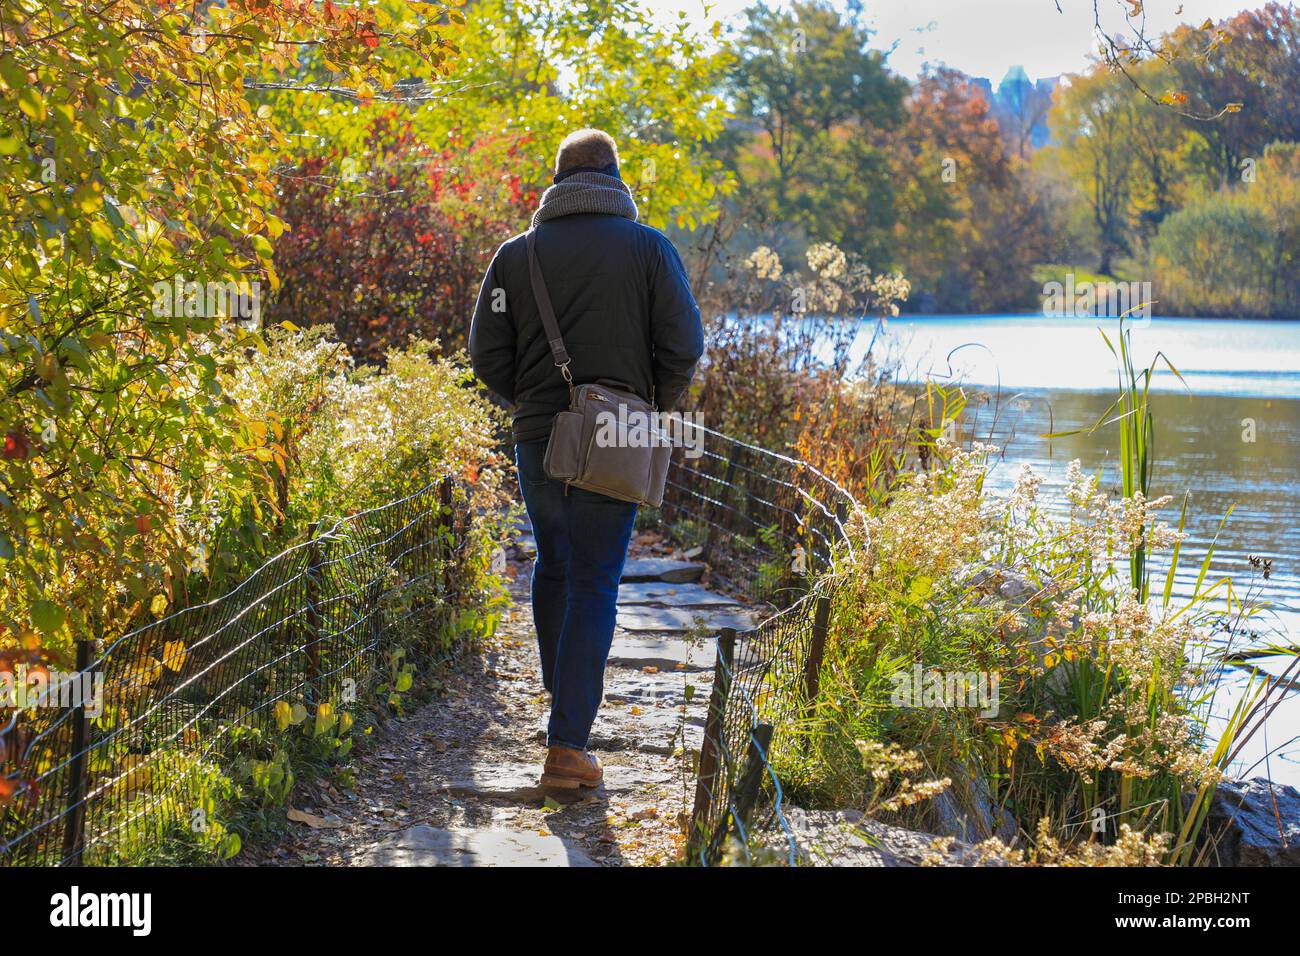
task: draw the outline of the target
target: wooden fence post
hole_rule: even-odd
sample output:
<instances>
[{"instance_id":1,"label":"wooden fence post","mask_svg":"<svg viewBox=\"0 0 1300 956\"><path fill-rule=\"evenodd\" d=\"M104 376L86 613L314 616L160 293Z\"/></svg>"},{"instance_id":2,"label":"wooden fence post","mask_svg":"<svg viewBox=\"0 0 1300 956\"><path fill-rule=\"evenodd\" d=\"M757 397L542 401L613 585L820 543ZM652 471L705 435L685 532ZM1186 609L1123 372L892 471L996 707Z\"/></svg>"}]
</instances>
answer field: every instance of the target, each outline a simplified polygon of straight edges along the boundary
<instances>
[{"instance_id":1,"label":"wooden fence post","mask_svg":"<svg viewBox=\"0 0 1300 956\"><path fill-rule=\"evenodd\" d=\"M78 683L82 690L73 708L72 723L71 757L66 795L62 859L68 866L83 866L85 838L86 795L88 772L87 750L90 738L90 719L87 715L86 689L93 693L93 683L85 679L92 665L96 643L93 639L77 641L76 666Z\"/></svg>"},{"instance_id":2,"label":"wooden fence post","mask_svg":"<svg viewBox=\"0 0 1300 956\"><path fill-rule=\"evenodd\" d=\"M704 508L707 524L706 535L702 556L707 563L712 563L714 555L713 550L718 521L726 521L725 512L736 470L735 456L729 458L722 481L722 488L718 493L713 506Z\"/></svg>"},{"instance_id":3,"label":"wooden fence post","mask_svg":"<svg viewBox=\"0 0 1300 956\"><path fill-rule=\"evenodd\" d=\"M458 595L456 575L453 563L458 543L454 509L454 480L449 476L441 479L438 486L438 509L436 519L437 542L435 552L442 565L439 571L440 595L443 605L444 619L441 626L449 627L452 620L451 610L453 601ZM439 640L434 629L433 640Z\"/></svg>"},{"instance_id":4,"label":"wooden fence post","mask_svg":"<svg viewBox=\"0 0 1300 956\"><path fill-rule=\"evenodd\" d=\"M438 499L437 530L439 537L437 553L444 562L444 582L449 585L451 578L449 563L456 544L454 540L455 530L453 493L454 489L453 480L449 477L444 477L438 484Z\"/></svg>"},{"instance_id":5,"label":"wooden fence post","mask_svg":"<svg viewBox=\"0 0 1300 956\"><path fill-rule=\"evenodd\" d=\"M667 472L668 478L664 493L664 498L661 504L660 516L663 526L670 534L677 519L677 494L674 490L673 480L675 470L680 470L685 451L683 447L675 447L670 449L669 467Z\"/></svg>"},{"instance_id":6,"label":"wooden fence post","mask_svg":"<svg viewBox=\"0 0 1300 956\"><path fill-rule=\"evenodd\" d=\"M319 698L320 691L321 663L320 659L321 619L318 601L320 591L322 562L319 543L317 522L312 522L308 527L309 543L307 553L307 562L305 592L307 631L304 647L306 662L306 680L315 697Z\"/></svg>"},{"instance_id":7,"label":"wooden fence post","mask_svg":"<svg viewBox=\"0 0 1300 956\"><path fill-rule=\"evenodd\" d=\"M736 629L723 627L718 635L713 684L702 744L689 843L692 847L702 833L711 809L718 778L719 762L719 743L733 671Z\"/></svg>"},{"instance_id":8,"label":"wooden fence post","mask_svg":"<svg viewBox=\"0 0 1300 956\"><path fill-rule=\"evenodd\" d=\"M737 837L747 839L752 814L761 786L763 773L774 730L772 724L758 723L752 729L744 771L737 787L733 815L734 832Z\"/></svg>"},{"instance_id":9,"label":"wooden fence post","mask_svg":"<svg viewBox=\"0 0 1300 956\"><path fill-rule=\"evenodd\" d=\"M820 673L823 661L831 607L830 596L822 595L817 598L808 656L805 662L805 672L804 676L806 708L805 716L810 716L815 707L816 699L819 693Z\"/></svg>"}]
</instances>

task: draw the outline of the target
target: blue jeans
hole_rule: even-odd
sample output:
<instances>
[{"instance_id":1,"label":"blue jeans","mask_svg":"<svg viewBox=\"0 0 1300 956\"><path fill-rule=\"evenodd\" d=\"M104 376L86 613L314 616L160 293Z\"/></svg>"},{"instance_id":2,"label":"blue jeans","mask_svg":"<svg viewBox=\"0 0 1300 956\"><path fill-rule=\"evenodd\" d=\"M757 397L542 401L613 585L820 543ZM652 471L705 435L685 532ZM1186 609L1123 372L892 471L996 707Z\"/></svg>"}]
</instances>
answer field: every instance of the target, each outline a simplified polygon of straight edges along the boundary
<instances>
[{"instance_id":1,"label":"blue jeans","mask_svg":"<svg viewBox=\"0 0 1300 956\"><path fill-rule=\"evenodd\" d=\"M518 443L515 447L520 486L537 544L531 594L544 686L553 695L547 743L584 750L603 695L603 676L616 622L618 587L637 510L637 505L573 487L546 478L543 465L547 441Z\"/></svg>"}]
</instances>

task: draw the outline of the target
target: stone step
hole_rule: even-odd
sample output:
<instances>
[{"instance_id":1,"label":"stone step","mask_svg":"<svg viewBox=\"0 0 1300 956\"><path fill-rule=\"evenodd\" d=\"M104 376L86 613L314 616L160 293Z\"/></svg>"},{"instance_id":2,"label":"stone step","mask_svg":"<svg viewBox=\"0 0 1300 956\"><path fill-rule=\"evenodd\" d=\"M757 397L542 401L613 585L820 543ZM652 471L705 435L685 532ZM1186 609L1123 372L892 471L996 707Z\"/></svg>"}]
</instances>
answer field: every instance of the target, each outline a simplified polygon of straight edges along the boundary
<instances>
[{"instance_id":1,"label":"stone step","mask_svg":"<svg viewBox=\"0 0 1300 956\"><path fill-rule=\"evenodd\" d=\"M458 798L499 800L513 803L541 804L548 794L540 785L542 758L540 754L536 762L499 763L430 775L431 790ZM628 768L613 766L605 768L605 779L601 790L608 792L624 792L636 789L641 783Z\"/></svg>"},{"instance_id":2,"label":"stone step","mask_svg":"<svg viewBox=\"0 0 1300 956\"><path fill-rule=\"evenodd\" d=\"M702 630L711 636L723 627L731 627L741 631L753 626L755 622L751 614L735 604L718 609L698 608L659 607L651 605L629 605L619 607L617 621L619 629L630 632L683 633Z\"/></svg>"},{"instance_id":3,"label":"stone step","mask_svg":"<svg viewBox=\"0 0 1300 956\"><path fill-rule=\"evenodd\" d=\"M597 865L583 850L554 835L544 836L536 832L487 829L442 828L421 824L394 834L359 857L358 862L365 866L420 867L448 866L455 867L592 867Z\"/></svg>"},{"instance_id":4,"label":"stone step","mask_svg":"<svg viewBox=\"0 0 1300 956\"><path fill-rule=\"evenodd\" d=\"M688 561L666 558L635 558L628 560L625 564L622 577L622 582L649 582L653 581L675 583L697 582L703 574L704 565Z\"/></svg>"},{"instance_id":5,"label":"stone step","mask_svg":"<svg viewBox=\"0 0 1300 956\"><path fill-rule=\"evenodd\" d=\"M696 583L672 583L660 581L627 582L620 585L617 602L621 605L662 605L678 607L696 607L717 606L740 607L737 601L711 591Z\"/></svg>"},{"instance_id":6,"label":"stone step","mask_svg":"<svg viewBox=\"0 0 1300 956\"><path fill-rule=\"evenodd\" d=\"M689 712L684 715L675 707L655 707L641 708L639 713L633 715L627 707L621 710L603 711L594 723L588 745L593 751L634 751L667 756L682 747L698 750L703 738L704 713Z\"/></svg>"},{"instance_id":7,"label":"stone step","mask_svg":"<svg viewBox=\"0 0 1300 956\"><path fill-rule=\"evenodd\" d=\"M709 670L713 668L716 655L716 643L708 640L691 641L668 637L649 637L616 632L608 660L609 666L637 670L653 667L666 672L680 670Z\"/></svg>"},{"instance_id":8,"label":"stone step","mask_svg":"<svg viewBox=\"0 0 1300 956\"><path fill-rule=\"evenodd\" d=\"M688 683L694 686L693 706L700 705L701 698L707 694L710 679L694 673L684 673L674 668L655 673L612 669L607 672L604 684L604 699L607 706L622 705L657 706L661 704L680 706L685 700L685 688Z\"/></svg>"}]
</instances>

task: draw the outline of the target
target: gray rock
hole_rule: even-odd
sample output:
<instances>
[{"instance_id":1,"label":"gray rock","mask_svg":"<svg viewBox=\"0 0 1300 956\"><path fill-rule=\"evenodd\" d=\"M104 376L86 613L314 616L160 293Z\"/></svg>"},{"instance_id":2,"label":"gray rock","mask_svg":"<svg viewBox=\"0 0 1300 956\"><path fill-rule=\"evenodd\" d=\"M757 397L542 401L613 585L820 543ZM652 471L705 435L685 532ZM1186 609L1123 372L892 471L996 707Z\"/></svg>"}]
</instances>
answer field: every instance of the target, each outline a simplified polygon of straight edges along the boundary
<instances>
[{"instance_id":1,"label":"gray rock","mask_svg":"<svg viewBox=\"0 0 1300 956\"><path fill-rule=\"evenodd\" d=\"M998 610L1013 611L1025 622L1025 628L1008 636L1034 653L1041 666L1051 651L1045 638L1062 636L1063 630L1051 612L1055 604L1063 595L1061 585L1049 578L1038 582L1002 563L982 567L966 575L962 582L965 587L980 593L979 604ZM1053 692L1063 694L1068 692L1073 670L1082 662L1056 664L1049 676L1047 685ZM1076 612L1071 627L1077 629L1080 619Z\"/></svg>"},{"instance_id":2,"label":"gray rock","mask_svg":"<svg viewBox=\"0 0 1300 956\"><path fill-rule=\"evenodd\" d=\"M1263 777L1244 781L1227 781L1219 784L1203 829L1202 839L1212 866L1300 866L1300 792L1293 787L1272 783Z\"/></svg>"},{"instance_id":3,"label":"gray rock","mask_svg":"<svg viewBox=\"0 0 1300 956\"><path fill-rule=\"evenodd\" d=\"M1018 836L1018 827L1013 817L994 802L983 772L970 773L959 765L945 774L952 780L952 785L946 790L930 799L925 805L925 819L929 827L940 836L951 836L972 843L978 843L995 836L1008 846L1012 845Z\"/></svg>"},{"instance_id":4,"label":"gray rock","mask_svg":"<svg viewBox=\"0 0 1300 956\"><path fill-rule=\"evenodd\" d=\"M797 863L804 866L827 867L915 867L930 857L933 865L954 866L1001 865L992 861L984 861L968 843L954 840L942 851L935 846L938 835L911 830L866 818L857 810L809 811L796 807L786 807L784 814L793 835ZM789 842L783 829L776 827L763 837L764 860L775 863L788 862Z\"/></svg>"},{"instance_id":5,"label":"gray rock","mask_svg":"<svg viewBox=\"0 0 1300 956\"><path fill-rule=\"evenodd\" d=\"M681 583L698 581L703 574L704 566L697 563L666 558L639 558L628 560L625 564L622 577L623 582L638 582L653 581Z\"/></svg>"},{"instance_id":6,"label":"gray rock","mask_svg":"<svg viewBox=\"0 0 1300 956\"><path fill-rule=\"evenodd\" d=\"M365 866L420 867L444 866L463 867L481 866L494 867L592 867L597 865L584 851L556 836L544 836L532 831L478 830L454 828L447 829L424 825L418 825L397 833L360 855L358 862Z\"/></svg>"},{"instance_id":7,"label":"gray rock","mask_svg":"<svg viewBox=\"0 0 1300 956\"><path fill-rule=\"evenodd\" d=\"M1048 607L1061 596L1059 585L1050 579L1040 584L1032 580L1028 576L1005 565L995 564L980 568L966 575L962 582L965 587L982 593L987 600L994 600L1006 605L1009 609L1025 610L1038 605Z\"/></svg>"}]
</instances>

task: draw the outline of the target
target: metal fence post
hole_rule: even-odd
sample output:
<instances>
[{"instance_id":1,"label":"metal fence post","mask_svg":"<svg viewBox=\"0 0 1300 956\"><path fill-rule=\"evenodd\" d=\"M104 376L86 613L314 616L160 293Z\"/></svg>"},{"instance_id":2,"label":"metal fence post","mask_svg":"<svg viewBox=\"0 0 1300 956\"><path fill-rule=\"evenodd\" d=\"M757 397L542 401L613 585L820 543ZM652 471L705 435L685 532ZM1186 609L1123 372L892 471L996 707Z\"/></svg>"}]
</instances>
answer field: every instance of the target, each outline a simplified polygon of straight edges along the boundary
<instances>
[{"instance_id":1,"label":"metal fence post","mask_svg":"<svg viewBox=\"0 0 1300 956\"><path fill-rule=\"evenodd\" d=\"M719 763L719 744L733 670L736 629L723 627L719 632L713 682L701 751L691 828L690 841L692 847L701 834L711 810L718 777Z\"/></svg>"},{"instance_id":2,"label":"metal fence post","mask_svg":"<svg viewBox=\"0 0 1300 956\"><path fill-rule=\"evenodd\" d=\"M96 642L91 639L77 641L76 665L77 679L83 691L73 707L71 748L72 752L66 798L62 858L68 866L83 866L85 838L84 834L88 769L87 752L90 736L90 719L87 715L85 689L91 685L84 677L90 673Z\"/></svg>"}]
</instances>

